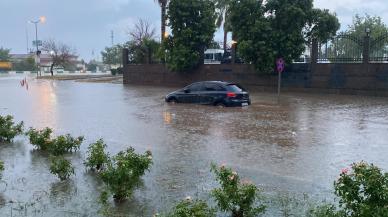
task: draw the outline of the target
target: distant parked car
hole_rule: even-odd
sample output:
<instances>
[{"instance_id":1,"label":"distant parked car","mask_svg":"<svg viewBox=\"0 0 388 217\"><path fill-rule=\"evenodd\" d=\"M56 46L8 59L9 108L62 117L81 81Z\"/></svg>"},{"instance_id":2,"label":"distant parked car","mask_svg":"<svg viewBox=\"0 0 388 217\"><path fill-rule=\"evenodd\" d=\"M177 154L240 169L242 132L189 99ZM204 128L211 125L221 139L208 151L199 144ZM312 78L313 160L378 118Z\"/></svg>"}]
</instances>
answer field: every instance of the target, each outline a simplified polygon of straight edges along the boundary
<instances>
[{"instance_id":1,"label":"distant parked car","mask_svg":"<svg viewBox=\"0 0 388 217\"><path fill-rule=\"evenodd\" d=\"M211 105L223 107L242 106L247 106L251 104L249 94L244 88L237 84L233 83L218 81L204 81L200 82L194 83L182 89L176 91L169 94L165 97L165 101L169 103L190 103Z\"/></svg>"}]
</instances>

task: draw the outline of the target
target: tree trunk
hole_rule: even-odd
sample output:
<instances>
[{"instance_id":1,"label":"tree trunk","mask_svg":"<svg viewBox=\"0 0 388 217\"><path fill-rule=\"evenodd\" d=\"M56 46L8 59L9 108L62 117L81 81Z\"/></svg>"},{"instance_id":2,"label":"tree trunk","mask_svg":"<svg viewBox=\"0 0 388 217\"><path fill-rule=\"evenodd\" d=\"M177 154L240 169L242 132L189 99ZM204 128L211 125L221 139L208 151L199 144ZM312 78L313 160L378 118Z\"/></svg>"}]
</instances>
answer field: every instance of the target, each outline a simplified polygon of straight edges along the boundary
<instances>
[{"instance_id":1,"label":"tree trunk","mask_svg":"<svg viewBox=\"0 0 388 217\"><path fill-rule=\"evenodd\" d=\"M162 44L165 38L166 28L166 12L167 4L167 0L163 1L162 0L161 7L161 42Z\"/></svg>"},{"instance_id":2,"label":"tree trunk","mask_svg":"<svg viewBox=\"0 0 388 217\"><path fill-rule=\"evenodd\" d=\"M237 45L237 43L236 39L235 34L234 35L232 31L232 33L232 40L234 43L232 45L231 56L232 54L232 64L235 64L236 62Z\"/></svg>"},{"instance_id":3,"label":"tree trunk","mask_svg":"<svg viewBox=\"0 0 388 217\"><path fill-rule=\"evenodd\" d=\"M224 34L223 45L224 53L226 53L227 49L227 37L228 33L227 30L224 29Z\"/></svg>"},{"instance_id":4,"label":"tree trunk","mask_svg":"<svg viewBox=\"0 0 388 217\"><path fill-rule=\"evenodd\" d=\"M161 4L161 45L163 48L166 37L166 19L167 1L169 0L163 0ZM165 63L165 51L163 51L164 55L164 56L161 61L163 63Z\"/></svg>"},{"instance_id":5,"label":"tree trunk","mask_svg":"<svg viewBox=\"0 0 388 217\"><path fill-rule=\"evenodd\" d=\"M51 64L50 69L51 76L55 75L53 74L53 70L54 64Z\"/></svg>"}]
</instances>

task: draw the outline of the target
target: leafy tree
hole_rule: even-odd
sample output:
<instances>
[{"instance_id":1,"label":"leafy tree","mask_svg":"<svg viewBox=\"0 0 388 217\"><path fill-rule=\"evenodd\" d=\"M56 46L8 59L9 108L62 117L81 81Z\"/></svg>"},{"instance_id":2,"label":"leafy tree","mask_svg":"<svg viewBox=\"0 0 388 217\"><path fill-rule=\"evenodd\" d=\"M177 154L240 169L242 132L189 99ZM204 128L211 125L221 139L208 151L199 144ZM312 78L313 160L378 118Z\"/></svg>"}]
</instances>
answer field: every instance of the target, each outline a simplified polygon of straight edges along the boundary
<instances>
[{"instance_id":1,"label":"leafy tree","mask_svg":"<svg viewBox=\"0 0 388 217\"><path fill-rule=\"evenodd\" d=\"M90 71L95 72L97 70L98 64L95 60L91 60L86 66L87 70Z\"/></svg>"},{"instance_id":2,"label":"leafy tree","mask_svg":"<svg viewBox=\"0 0 388 217\"><path fill-rule=\"evenodd\" d=\"M50 71L52 76L53 76L53 69L55 66L59 66L68 67L72 62L76 56L76 54L74 50L69 46L65 44L58 42L52 39L43 42L42 50L47 52L49 54L51 58L52 63L51 61Z\"/></svg>"},{"instance_id":3,"label":"leafy tree","mask_svg":"<svg viewBox=\"0 0 388 217\"><path fill-rule=\"evenodd\" d=\"M104 51L101 52L103 63L106 64L113 65L120 64L122 59L122 52L123 46L119 44L118 44L111 47L106 47Z\"/></svg>"},{"instance_id":4,"label":"leafy tree","mask_svg":"<svg viewBox=\"0 0 388 217\"><path fill-rule=\"evenodd\" d=\"M329 39L333 38L336 34L337 30L340 28L340 24L338 19L335 14L330 13L330 11L326 9L323 10L315 8L311 10L307 26L305 30L305 37L309 40L307 41L311 41L311 38L315 38L321 43L325 43Z\"/></svg>"},{"instance_id":5,"label":"leafy tree","mask_svg":"<svg viewBox=\"0 0 388 217\"><path fill-rule=\"evenodd\" d=\"M160 48L160 43L156 41L153 39L143 39L142 43L137 43L133 40L128 42L123 46L129 49L129 62L133 64L148 63L158 62L159 60L158 52Z\"/></svg>"},{"instance_id":6,"label":"leafy tree","mask_svg":"<svg viewBox=\"0 0 388 217\"><path fill-rule=\"evenodd\" d=\"M169 9L168 13L169 25L172 30L172 35L168 37L165 46L167 51L166 58L168 67L173 70L179 71L190 70L195 68L203 62L204 49L211 43L216 26L215 25L216 16L215 15L215 7L213 2L209 0L171 0L169 4Z\"/></svg>"},{"instance_id":7,"label":"leafy tree","mask_svg":"<svg viewBox=\"0 0 388 217\"><path fill-rule=\"evenodd\" d=\"M233 28L233 33L238 40L238 50L240 55L246 62L250 62L254 64L255 68L261 71L271 71L274 63L275 56L275 52L272 46L272 29L270 21L264 16L266 11L262 1L250 0L243 1L233 0L230 9L231 12L230 17L231 24Z\"/></svg>"},{"instance_id":8,"label":"leafy tree","mask_svg":"<svg viewBox=\"0 0 388 217\"><path fill-rule=\"evenodd\" d=\"M347 27L348 29L340 33L341 37L335 38L332 42L327 45L327 49L325 48L321 55L323 55L327 57L329 61L353 62L362 60L363 44L363 39L366 34L366 29L369 28L371 41L370 48L370 57L381 57L388 56L388 28L382 21L381 17L375 16L374 17L367 15L367 14L363 17L357 14L353 19L353 23ZM384 39L380 37L385 37L385 41Z\"/></svg>"},{"instance_id":9,"label":"leafy tree","mask_svg":"<svg viewBox=\"0 0 388 217\"><path fill-rule=\"evenodd\" d=\"M35 59L31 56L24 60L18 61L13 61L12 64L12 69L16 71L33 71L37 70L37 65L36 67Z\"/></svg>"},{"instance_id":10,"label":"leafy tree","mask_svg":"<svg viewBox=\"0 0 388 217\"><path fill-rule=\"evenodd\" d=\"M325 41L333 35L338 30L339 26L338 21L334 15L325 10L313 9L313 4L312 0L269 0L265 3L261 0L245 0L247 1L232 0L230 11L231 11L230 17L233 33L237 38L239 52L245 61L253 63L257 70L264 72L272 72L276 58L283 57L288 64L298 58L304 52L306 39L312 36L317 37L320 41Z\"/></svg>"},{"instance_id":11,"label":"leafy tree","mask_svg":"<svg viewBox=\"0 0 388 217\"><path fill-rule=\"evenodd\" d=\"M356 37L360 38L366 34L365 32L368 27L370 31L370 35L372 42L370 48L370 57L379 57L388 56L388 26L383 22L381 17L377 16L371 16L367 14L363 17L357 14L353 19L353 23L348 26L348 30L346 30L344 34L347 34ZM385 37L385 40L382 40L382 37ZM374 40L378 40L375 43Z\"/></svg>"},{"instance_id":12,"label":"leafy tree","mask_svg":"<svg viewBox=\"0 0 388 217\"><path fill-rule=\"evenodd\" d=\"M11 58L10 53L10 49L6 49L2 47L0 47L0 61L9 61Z\"/></svg>"}]
</instances>

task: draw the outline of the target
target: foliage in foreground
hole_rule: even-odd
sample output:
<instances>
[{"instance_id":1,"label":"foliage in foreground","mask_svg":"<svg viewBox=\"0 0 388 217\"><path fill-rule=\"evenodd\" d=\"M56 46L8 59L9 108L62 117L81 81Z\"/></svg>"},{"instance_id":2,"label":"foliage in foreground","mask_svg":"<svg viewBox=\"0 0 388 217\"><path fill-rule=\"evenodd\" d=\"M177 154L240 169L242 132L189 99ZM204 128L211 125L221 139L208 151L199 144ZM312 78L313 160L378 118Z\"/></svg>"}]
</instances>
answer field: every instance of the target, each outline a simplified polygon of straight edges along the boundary
<instances>
[{"instance_id":1,"label":"foliage in foreground","mask_svg":"<svg viewBox=\"0 0 388 217\"><path fill-rule=\"evenodd\" d=\"M54 156L56 157L51 157L51 159L50 172L55 175L62 181L67 179L72 175L74 174L74 168L69 160L66 159L62 156Z\"/></svg>"},{"instance_id":2,"label":"foliage in foreground","mask_svg":"<svg viewBox=\"0 0 388 217\"><path fill-rule=\"evenodd\" d=\"M210 208L206 202L201 200L194 200L194 201L189 197L177 204L173 209L167 216L168 217L214 217L216 216L215 211L214 209Z\"/></svg>"},{"instance_id":3,"label":"foliage in foreground","mask_svg":"<svg viewBox=\"0 0 388 217\"><path fill-rule=\"evenodd\" d=\"M68 134L59 136L56 138L50 138L53 131L51 128L46 128L42 130L38 130L31 128L26 134L29 136L30 143L38 149L40 150L47 151L54 155L61 155L66 153L75 151L79 150L80 146L84 139L83 137L79 137L75 138Z\"/></svg>"},{"instance_id":4,"label":"foliage in foreground","mask_svg":"<svg viewBox=\"0 0 388 217\"><path fill-rule=\"evenodd\" d=\"M364 162L352 164L351 169L343 169L338 180L334 182L335 193L339 198L338 210L335 205L326 205L318 207L310 212L310 216L319 217L383 217L388 216L388 173L384 173L377 167L372 164L368 164Z\"/></svg>"},{"instance_id":5,"label":"foliage in foreground","mask_svg":"<svg viewBox=\"0 0 388 217\"><path fill-rule=\"evenodd\" d=\"M348 216L388 216L388 173L384 173L377 167L372 164L368 164L364 162L352 164L350 173L347 169L343 170L338 180L334 183L336 195L340 198L340 205Z\"/></svg>"},{"instance_id":6,"label":"foliage in foreground","mask_svg":"<svg viewBox=\"0 0 388 217\"><path fill-rule=\"evenodd\" d=\"M2 171L4 171L4 162L0 161L0 180L2 176Z\"/></svg>"},{"instance_id":7,"label":"foliage in foreground","mask_svg":"<svg viewBox=\"0 0 388 217\"><path fill-rule=\"evenodd\" d=\"M120 151L112 160L108 162L106 169L101 173L101 178L107 186L109 191L112 193L115 200L120 201L124 200L132 194L134 189L140 182L141 178L150 167L152 163L152 155L150 151L147 151L144 155L136 154L134 149L131 147L124 151Z\"/></svg>"},{"instance_id":8,"label":"foliage in foreground","mask_svg":"<svg viewBox=\"0 0 388 217\"><path fill-rule=\"evenodd\" d=\"M0 114L0 142L10 142L18 135L22 134L23 130L23 122L18 123L20 124L15 124L13 120L13 117L9 115L5 116L1 116Z\"/></svg>"},{"instance_id":9,"label":"foliage in foreground","mask_svg":"<svg viewBox=\"0 0 388 217\"><path fill-rule=\"evenodd\" d=\"M96 142L89 145L88 150L88 156L85 162L85 166L89 168L90 169L99 171L100 170L107 164L109 160L109 155L105 152L105 148L108 146L104 143L103 139L101 139Z\"/></svg>"},{"instance_id":10,"label":"foliage in foreground","mask_svg":"<svg viewBox=\"0 0 388 217\"><path fill-rule=\"evenodd\" d=\"M257 186L247 181L242 183L238 174L231 169L224 166L218 167L213 164L211 170L215 173L217 181L221 184L220 188L217 188L212 191L212 195L215 199L220 210L226 212L230 212L232 215L232 217L254 217L260 214L265 212L265 206L263 205L256 206L260 196L259 194L259 190Z\"/></svg>"}]
</instances>

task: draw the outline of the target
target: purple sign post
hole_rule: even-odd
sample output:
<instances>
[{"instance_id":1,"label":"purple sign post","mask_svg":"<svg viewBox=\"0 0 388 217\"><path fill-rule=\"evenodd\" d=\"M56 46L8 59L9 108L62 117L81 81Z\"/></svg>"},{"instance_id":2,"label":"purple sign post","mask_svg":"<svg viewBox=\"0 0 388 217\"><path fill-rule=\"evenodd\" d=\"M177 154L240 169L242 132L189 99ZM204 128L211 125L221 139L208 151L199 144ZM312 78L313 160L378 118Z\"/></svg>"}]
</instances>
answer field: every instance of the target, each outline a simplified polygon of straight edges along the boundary
<instances>
[{"instance_id":1,"label":"purple sign post","mask_svg":"<svg viewBox=\"0 0 388 217\"><path fill-rule=\"evenodd\" d=\"M276 61L276 66L278 73L278 102L280 97L281 81L281 75L285 68L285 62L283 58L278 58Z\"/></svg>"}]
</instances>

